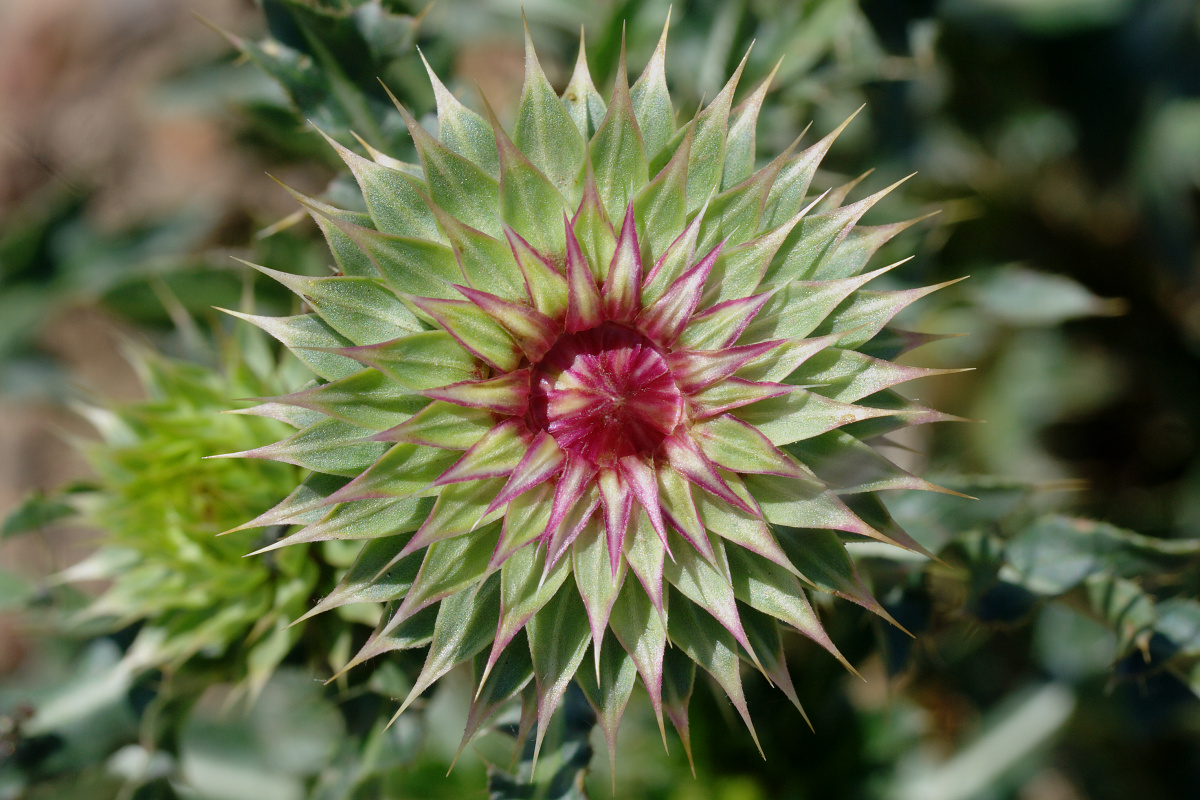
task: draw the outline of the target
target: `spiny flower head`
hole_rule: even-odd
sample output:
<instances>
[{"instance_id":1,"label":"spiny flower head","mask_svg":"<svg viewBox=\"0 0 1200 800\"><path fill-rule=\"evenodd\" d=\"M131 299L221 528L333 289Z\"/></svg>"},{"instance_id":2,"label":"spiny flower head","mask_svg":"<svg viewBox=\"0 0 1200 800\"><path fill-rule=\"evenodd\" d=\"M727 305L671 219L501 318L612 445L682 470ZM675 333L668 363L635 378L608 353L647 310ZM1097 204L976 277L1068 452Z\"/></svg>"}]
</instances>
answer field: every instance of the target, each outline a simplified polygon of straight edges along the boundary
<instances>
[{"instance_id":1,"label":"spiny flower head","mask_svg":"<svg viewBox=\"0 0 1200 800\"><path fill-rule=\"evenodd\" d=\"M268 562L244 557L246 542L215 535L268 508L292 491L300 471L284 463L209 460L206 455L250 441L269 442L289 430L279 422L254 416L222 414L232 399L263 394L291 377L280 374L262 333L249 328L225 346L221 368L176 360L146 351L130 351L147 397L136 402L82 407L102 438L82 446L96 477L90 490L66 495L101 535L96 553L65 571L66 580L105 580L111 585L84 613L88 618L111 619L118 628L142 622L126 659L131 668L176 671L196 657L220 661L229 678L254 695L301 636L302 628L288 626L303 611L316 584L318 567L303 547Z\"/></svg>"},{"instance_id":2,"label":"spiny flower head","mask_svg":"<svg viewBox=\"0 0 1200 800\"><path fill-rule=\"evenodd\" d=\"M924 338L884 329L895 313L934 288L880 292L863 287L887 269L862 271L876 249L912 222L865 228L856 223L889 189L845 205L852 184L810 198L812 175L841 128L801 151L793 147L755 171L755 124L770 78L734 108L741 68L695 118L677 121L664 78L666 31L643 75L629 87L623 53L608 102L594 88L583 51L562 97L551 88L527 39L525 83L512 129L464 107L430 71L438 105L437 137L401 108L421 164L407 164L367 147L368 159L332 142L362 188L365 211L342 209L296 194L326 235L338 265L333 277L304 278L259 267L303 297L311 312L290 318L245 317L281 339L320 379L288 396L268 398L258 412L288 421L300 430L277 444L237 454L298 464L314 473L288 500L250 524L304 526L275 546L333 538L366 540L358 561L312 614L354 602L386 603L381 623L347 668L394 649L429 646L425 666L400 711L455 665L475 658L479 683L464 743L500 705L532 684L539 738L573 676L595 704L611 746L621 714L639 677L662 726L664 710L687 743L687 705L697 664L712 675L750 726L738 669L746 659L799 704L782 658L781 629L798 630L841 659L807 600L803 584L842 596L887 616L863 586L841 542L843 534L921 549L893 523L872 492L890 488L933 488L881 458L863 440L909 424L944 418L901 397L889 387L932 372L884 361Z\"/></svg>"}]
</instances>

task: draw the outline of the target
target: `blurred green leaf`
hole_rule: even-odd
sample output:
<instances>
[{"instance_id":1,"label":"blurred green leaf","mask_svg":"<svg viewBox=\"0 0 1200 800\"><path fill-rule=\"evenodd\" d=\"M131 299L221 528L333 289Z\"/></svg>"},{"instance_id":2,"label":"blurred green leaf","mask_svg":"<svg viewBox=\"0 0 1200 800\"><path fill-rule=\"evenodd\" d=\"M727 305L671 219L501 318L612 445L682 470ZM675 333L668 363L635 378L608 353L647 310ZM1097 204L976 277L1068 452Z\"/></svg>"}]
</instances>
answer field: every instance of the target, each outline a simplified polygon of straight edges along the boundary
<instances>
[{"instance_id":1,"label":"blurred green leaf","mask_svg":"<svg viewBox=\"0 0 1200 800\"><path fill-rule=\"evenodd\" d=\"M977 305L997 319L1008 324L1024 327L1057 325L1069 320L1093 316L1109 316L1122 314L1126 304L1121 300L1099 298L1079 283L1066 276L1039 272L1016 265L1009 265L988 271L982 276L968 283L968 290Z\"/></svg>"},{"instance_id":2,"label":"blurred green leaf","mask_svg":"<svg viewBox=\"0 0 1200 800\"><path fill-rule=\"evenodd\" d=\"M120 650L113 641L97 640L88 645L79 656L59 670L51 667L33 686L14 687L18 699L34 708L33 716L20 729L25 737L47 737L44 741L52 743L35 763L38 771L52 774L57 771L80 770L101 762L116 746L133 740L136 734L136 716L128 698L134 680L131 672L121 660ZM0 693L0 704L13 702L10 691Z\"/></svg>"},{"instance_id":3,"label":"blurred green leaf","mask_svg":"<svg viewBox=\"0 0 1200 800\"><path fill-rule=\"evenodd\" d=\"M260 0L269 34L259 42L229 35L230 40L251 61L280 85L289 99L292 114L272 120L269 115L259 115L257 121L268 137L293 150L297 141L313 139L315 134L303 124L309 121L346 146L357 147L353 132L363 137L371 145L392 155L409 151L405 125L380 84L381 80L411 105L414 89L422 107L431 96L414 49L419 18L398 12L378 0L331 4L301 0Z\"/></svg>"},{"instance_id":4,"label":"blurred green leaf","mask_svg":"<svg viewBox=\"0 0 1200 800\"><path fill-rule=\"evenodd\" d=\"M180 733L179 749L182 774L187 784L202 796L214 800L298 800L305 795L303 779L321 771L345 735L344 721L334 705L324 698L320 682L301 670L283 669L276 672L251 708L227 709L229 687L212 686L186 720Z\"/></svg>"},{"instance_id":5,"label":"blurred green leaf","mask_svg":"<svg viewBox=\"0 0 1200 800\"><path fill-rule=\"evenodd\" d=\"M0 569L0 612L21 607L30 594L31 590L28 584L7 570Z\"/></svg>"},{"instance_id":6,"label":"blurred green leaf","mask_svg":"<svg viewBox=\"0 0 1200 800\"><path fill-rule=\"evenodd\" d=\"M579 687L571 683L562 704L552 720L543 742L535 770L533 761L534 743L532 739L526 742L514 773L508 773L494 766L488 770L488 791L490 800L588 800L583 783L594 751L587 739L595 725L596 717Z\"/></svg>"},{"instance_id":7,"label":"blurred green leaf","mask_svg":"<svg viewBox=\"0 0 1200 800\"><path fill-rule=\"evenodd\" d=\"M23 502L6 516L0 529L0 540L26 533L37 531L59 520L72 516L76 511L71 505L53 496L48 496L41 492L34 492L25 498Z\"/></svg>"},{"instance_id":8,"label":"blurred green leaf","mask_svg":"<svg viewBox=\"0 0 1200 800\"><path fill-rule=\"evenodd\" d=\"M944 0L944 14L953 17L974 17L983 20L990 18L1007 18L1032 31L1045 34L1063 34L1085 29L1107 26L1119 21L1125 16L1133 5L1133 0Z\"/></svg>"},{"instance_id":9,"label":"blurred green leaf","mask_svg":"<svg viewBox=\"0 0 1200 800\"><path fill-rule=\"evenodd\" d=\"M1144 536L1100 522L1051 514L1039 519L1008 543L1005 550L1005 558L1017 581L1031 591L1045 595L1059 595L1077 586L1095 574L1130 577L1171 565L1180 566L1200 560L1200 540L1163 540Z\"/></svg>"}]
</instances>

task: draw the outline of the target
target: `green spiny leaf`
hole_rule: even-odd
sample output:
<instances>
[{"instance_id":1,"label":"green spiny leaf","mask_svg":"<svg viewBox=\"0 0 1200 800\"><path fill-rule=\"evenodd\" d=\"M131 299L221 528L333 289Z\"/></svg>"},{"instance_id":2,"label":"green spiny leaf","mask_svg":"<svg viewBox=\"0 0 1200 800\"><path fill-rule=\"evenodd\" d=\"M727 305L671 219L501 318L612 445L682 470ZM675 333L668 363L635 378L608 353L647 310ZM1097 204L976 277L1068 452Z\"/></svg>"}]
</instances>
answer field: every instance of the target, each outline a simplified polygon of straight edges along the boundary
<instances>
[{"instance_id":1,"label":"green spiny leaf","mask_svg":"<svg viewBox=\"0 0 1200 800\"><path fill-rule=\"evenodd\" d=\"M602 123L607 111L605 102L594 86L586 61L586 50L581 32L580 47L574 71L561 99L564 107L584 140L590 140Z\"/></svg>"},{"instance_id":2,"label":"green spiny leaf","mask_svg":"<svg viewBox=\"0 0 1200 800\"><path fill-rule=\"evenodd\" d=\"M422 55L422 60L434 91L437 105L437 115L439 124L438 139L451 150L478 165L493 178L499 178L499 163L492 128L482 117L464 106L445 86Z\"/></svg>"},{"instance_id":3,"label":"green spiny leaf","mask_svg":"<svg viewBox=\"0 0 1200 800\"><path fill-rule=\"evenodd\" d=\"M499 599L499 576L494 576L482 584L476 592L460 591L447 597L440 604L431 644L425 663L409 695L394 716L393 721L426 689L455 666L473 657L487 646L492 640Z\"/></svg>"},{"instance_id":4,"label":"green spiny leaf","mask_svg":"<svg viewBox=\"0 0 1200 800\"><path fill-rule=\"evenodd\" d=\"M573 580L564 582L556 595L529 621L528 632L538 694L538 720L536 753L543 739L549 720L586 653L590 634L586 613Z\"/></svg>"},{"instance_id":5,"label":"green spiny leaf","mask_svg":"<svg viewBox=\"0 0 1200 800\"><path fill-rule=\"evenodd\" d=\"M420 391L476 378L479 370L476 360L449 334L443 331L423 331L376 344L346 349L341 352L383 373L398 384L414 391Z\"/></svg>"},{"instance_id":6,"label":"green spiny leaf","mask_svg":"<svg viewBox=\"0 0 1200 800\"><path fill-rule=\"evenodd\" d=\"M646 153L651 159L664 147L675 131L675 116L665 78L665 52L669 22L669 14L657 46L642 74L634 84L630 92L631 101L639 129L642 133Z\"/></svg>"},{"instance_id":7,"label":"green spiny leaf","mask_svg":"<svg viewBox=\"0 0 1200 800\"><path fill-rule=\"evenodd\" d=\"M609 219L622 219L628 202L648 183L648 166L645 148L631 102L623 53L612 95L604 121L591 141L590 158L600 199Z\"/></svg>"},{"instance_id":8,"label":"green spiny leaf","mask_svg":"<svg viewBox=\"0 0 1200 800\"><path fill-rule=\"evenodd\" d=\"M585 142L576 121L554 92L540 66L529 35L526 29L525 81L514 127L513 140L519 149L561 195L571 201L577 202L580 195L580 181L585 155ZM553 222L553 217L547 217L544 222ZM586 92L587 87L579 87Z\"/></svg>"},{"instance_id":9,"label":"green spiny leaf","mask_svg":"<svg viewBox=\"0 0 1200 800\"><path fill-rule=\"evenodd\" d=\"M326 380L336 380L358 372L361 366L351 359L321 351L353 344L314 314L289 317L269 317L252 315L220 309L231 315L254 324L284 344L295 356L315 373Z\"/></svg>"},{"instance_id":10,"label":"green spiny leaf","mask_svg":"<svg viewBox=\"0 0 1200 800\"><path fill-rule=\"evenodd\" d=\"M672 612L669 618L669 629L671 641L699 666L709 672L725 692L748 728L757 745L757 738L744 696L738 665L738 647L732 635L713 618L700 611L699 607L681 598L673 597L671 601Z\"/></svg>"},{"instance_id":11,"label":"green spiny leaf","mask_svg":"<svg viewBox=\"0 0 1200 800\"><path fill-rule=\"evenodd\" d=\"M440 208L465 224L492 236L499 236L501 232L497 213L498 203L498 183L484 169L450 149L428 134L404 108L398 105L416 147L432 200Z\"/></svg>"}]
</instances>

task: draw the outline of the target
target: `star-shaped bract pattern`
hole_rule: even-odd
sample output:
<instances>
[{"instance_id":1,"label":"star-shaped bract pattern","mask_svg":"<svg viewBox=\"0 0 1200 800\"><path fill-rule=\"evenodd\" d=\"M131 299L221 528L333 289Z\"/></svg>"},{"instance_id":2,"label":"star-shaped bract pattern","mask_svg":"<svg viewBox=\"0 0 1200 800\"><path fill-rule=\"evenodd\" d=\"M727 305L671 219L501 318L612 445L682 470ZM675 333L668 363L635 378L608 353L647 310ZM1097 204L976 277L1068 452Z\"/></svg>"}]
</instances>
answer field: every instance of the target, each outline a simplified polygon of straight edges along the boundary
<instances>
[{"instance_id":1,"label":"star-shaped bract pattern","mask_svg":"<svg viewBox=\"0 0 1200 800\"><path fill-rule=\"evenodd\" d=\"M310 478L279 506L251 523L300 526L277 545L326 539L365 539L359 560L310 615L353 602L384 603L382 622L348 667L399 648L428 647L425 666L400 711L455 665L474 658L479 682L463 744L501 704L520 694L536 706L537 739L573 677L596 705L611 747L623 709L639 677L661 725L665 713L688 745L686 708L697 664L714 677L753 732L741 686L740 661L760 670L799 706L782 657L781 629L797 630L841 659L806 598L805 586L841 596L888 617L864 586L842 544L843 537L868 537L920 552L874 496L880 489L936 489L881 457L864 441L908 425L948 418L891 391L900 382L936 373L888 360L929 338L888 328L897 312L938 286L893 292L863 288L886 269L863 272L874 251L914 221L865 228L857 222L889 190L843 205L849 187L810 198L813 173L842 128L755 171L755 121L770 79L734 107L741 69L696 117L677 123L664 77L666 30L649 65L630 88L623 53L608 103L594 89L582 45L574 75L560 98L549 85L529 44L525 83L512 132L460 104L430 70L438 104L438 135L427 132L401 107L421 163L405 164L371 150L367 159L332 142L359 183L367 211L348 211L296 194L325 233L338 266L332 278L304 278L262 269L301 295L311 312L288 318L245 317L285 343L318 377L312 385L259 407L299 428L282 442L238 455L281 460L313 470Z\"/></svg>"}]
</instances>

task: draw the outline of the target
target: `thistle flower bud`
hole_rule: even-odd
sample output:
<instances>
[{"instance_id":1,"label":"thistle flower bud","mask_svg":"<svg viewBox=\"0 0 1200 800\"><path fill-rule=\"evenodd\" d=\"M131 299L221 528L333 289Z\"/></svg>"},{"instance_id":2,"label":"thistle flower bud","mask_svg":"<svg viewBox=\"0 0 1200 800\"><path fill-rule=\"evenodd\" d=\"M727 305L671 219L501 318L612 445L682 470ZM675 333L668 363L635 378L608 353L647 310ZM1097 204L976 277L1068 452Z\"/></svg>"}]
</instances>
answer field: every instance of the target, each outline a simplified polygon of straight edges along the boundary
<instances>
[{"instance_id":1,"label":"thistle flower bud","mask_svg":"<svg viewBox=\"0 0 1200 800\"><path fill-rule=\"evenodd\" d=\"M383 621L348 667L399 648L429 647L425 665L400 711L454 666L477 657L479 683L464 744L496 708L534 681L538 737L574 677L596 706L610 744L636 682L646 689L661 729L665 713L687 744L687 703L697 665L714 677L752 731L738 664L747 660L799 706L783 657L781 631L798 631L842 659L806 597L806 588L831 592L887 617L860 580L840 538L849 533L921 552L872 494L885 488L934 488L879 456L864 440L903 426L946 418L890 391L895 384L933 373L873 357L872 343L896 313L936 287L897 292L865 288L888 268L863 271L874 251L909 224L858 227L859 219L894 186L850 204L809 192L814 172L841 129L754 170L755 122L770 79L734 107L742 67L696 117L678 120L665 83L666 31L649 64L631 88L623 54L607 101L594 88L583 53L561 98L550 86L527 39L526 81L512 130L461 105L430 70L438 105L438 132L427 132L401 107L421 163L408 165L373 150L365 158L332 142L361 187L367 212L343 210L297 194L328 238L340 274L313 280L262 269L301 295L312 312L289 318L246 317L281 340L321 378L317 385L270 402L300 429L286 440L242 454L311 468L312 478L255 524L302 524L284 543L365 538L360 560L311 614L356 601L386 602Z\"/></svg>"}]
</instances>

